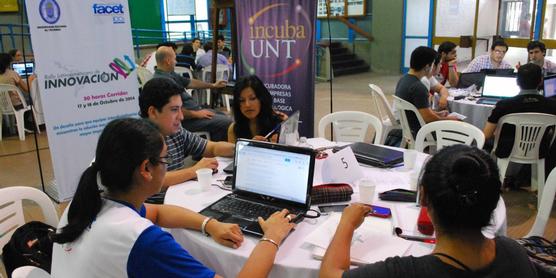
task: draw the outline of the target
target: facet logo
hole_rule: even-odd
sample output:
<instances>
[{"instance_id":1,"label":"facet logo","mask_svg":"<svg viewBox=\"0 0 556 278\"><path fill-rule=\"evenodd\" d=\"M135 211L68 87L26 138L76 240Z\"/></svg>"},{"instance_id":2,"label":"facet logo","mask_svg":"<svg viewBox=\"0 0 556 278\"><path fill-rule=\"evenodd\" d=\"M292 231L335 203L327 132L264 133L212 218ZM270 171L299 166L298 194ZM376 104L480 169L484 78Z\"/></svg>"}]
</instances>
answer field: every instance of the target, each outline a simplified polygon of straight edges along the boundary
<instances>
[{"instance_id":1,"label":"facet logo","mask_svg":"<svg viewBox=\"0 0 556 278\"><path fill-rule=\"evenodd\" d=\"M46 23L50 24L54 24L59 20L60 16L60 8L58 4L55 0L41 0L40 4L39 5L39 12L41 17Z\"/></svg>"},{"instance_id":2,"label":"facet logo","mask_svg":"<svg viewBox=\"0 0 556 278\"><path fill-rule=\"evenodd\" d=\"M124 14L123 4L93 4L92 9L93 7L93 13L99 15L105 15L120 14Z\"/></svg>"}]
</instances>

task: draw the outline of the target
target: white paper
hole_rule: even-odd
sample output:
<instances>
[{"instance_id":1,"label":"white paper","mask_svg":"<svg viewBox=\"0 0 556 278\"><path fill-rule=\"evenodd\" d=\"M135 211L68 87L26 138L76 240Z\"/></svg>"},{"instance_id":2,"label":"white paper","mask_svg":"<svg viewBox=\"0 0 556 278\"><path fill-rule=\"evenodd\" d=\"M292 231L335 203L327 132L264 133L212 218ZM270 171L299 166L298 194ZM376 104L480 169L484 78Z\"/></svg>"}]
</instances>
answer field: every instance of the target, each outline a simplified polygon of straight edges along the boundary
<instances>
[{"instance_id":1,"label":"white paper","mask_svg":"<svg viewBox=\"0 0 556 278\"><path fill-rule=\"evenodd\" d=\"M346 147L341 150L335 153L329 154L328 158L324 162L322 174L322 179L323 183L344 183L355 184L355 182L364 176L361 167L357 161L353 152L350 147Z\"/></svg>"}]
</instances>

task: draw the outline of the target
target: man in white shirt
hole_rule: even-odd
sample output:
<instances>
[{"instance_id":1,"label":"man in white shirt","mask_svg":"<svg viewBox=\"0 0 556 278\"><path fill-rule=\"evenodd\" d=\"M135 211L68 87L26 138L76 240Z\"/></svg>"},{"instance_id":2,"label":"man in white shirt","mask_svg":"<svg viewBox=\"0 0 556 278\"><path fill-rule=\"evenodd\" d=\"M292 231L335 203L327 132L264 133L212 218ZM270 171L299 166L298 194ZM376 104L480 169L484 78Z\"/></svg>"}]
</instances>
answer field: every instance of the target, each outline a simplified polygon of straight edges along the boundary
<instances>
[{"instance_id":1,"label":"man in white shirt","mask_svg":"<svg viewBox=\"0 0 556 278\"><path fill-rule=\"evenodd\" d=\"M483 69L510 69L513 67L503 59L508 50L508 46L503 39L498 39L493 42L490 53L476 57L477 58L473 59L464 72L479 72Z\"/></svg>"}]
</instances>

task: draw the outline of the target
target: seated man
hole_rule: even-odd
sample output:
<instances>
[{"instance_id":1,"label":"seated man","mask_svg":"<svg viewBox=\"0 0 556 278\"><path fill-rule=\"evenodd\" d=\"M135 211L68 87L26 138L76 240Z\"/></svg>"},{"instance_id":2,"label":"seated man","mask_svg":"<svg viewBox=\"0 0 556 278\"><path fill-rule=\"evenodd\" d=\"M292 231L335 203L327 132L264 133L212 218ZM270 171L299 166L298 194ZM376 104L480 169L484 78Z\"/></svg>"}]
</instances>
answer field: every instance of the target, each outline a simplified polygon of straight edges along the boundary
<instances>
[{"instance_id":1,"label":"seated man","mask_svg":"<svg viewBox=\"0 0 556 278\"><path fill-rule=\"evenodd\" d=\"M545 58L546 52L546 47L544 43L539 41L532 41L527 44L528 56L528 62L536 64L542 68L543 74L550 73L556 73L556 64Z\"/></svg>"},{"instance_id":2,"label":"seated man","mask_svg":"<svg viewBox=\"0 0 556 278\"><path fill-rule=\"evenodd\" d=\"M197 62L199 57L200 57L205 54L205 52L201 44L201 42L199 38L194 38L192 41L192 45L194 53L193 54L194 58L195 56L195 62Z\"/></svg>"},{"instance_id":3,"label":"seated man","mask_svg":"<svg viewBox=\"0 0 556 278\"><path fill-rule=\"evenodd\" d=\"M215 142L206 140L188 131L182 127L180 123L183 119L182 106L182 98L183 88L171 79L167 78L157 78L155 77L147 82L143 87L139 96L140 116L149 120L157 125L161 133L164 137L167 146L168 160L167 171L163 184L165 186L171 186L192 179L196 177L196 170L202 168L210 168L215 169L218 165L217 161L211 157L220 156L231 157L234 152L234 145L227 142ZM184 160L188 155L206 157L190 168L184 168Z\"/></svg>"},{"instance_id":4,"label":"seated man","mask_svg":"<svg viewBox=\"0 0 556 278\"><path fill-rule=\"evenodd\" d=\"M552 114L556 115L556 101L550 100L544 97L537 89L542 82L542 70L538 65L530 63L519 67L517 75L517 83L521 90L518 96L498 101L491 113L486 123L483 131L486 140L492 139L499 119L508 114L532 112L541 113ZM510 154L513 144L515 127L504 127L501 132L495 156L504 158Z\"/></svg>"},{"instance_id":5,"label":"seated man","mask_svg":"<svg viewBox=\"0 0 556 278\"><path fill-rule=\"evenodd\" d=\"M439 82L437 80L435 76L438 76L440 69L439 63L441 60L441 56L437 55L434 62L432 70L425 76L421 78L421 81L425 86L431 95L432 98L436 92L439 96L437 107L432 108L438 111L448 109L448 103L447 99L449 95L448 89ZM436 101L433 98L432 102Z\"/></svg>"},{"instance_id":6,"label":"seated man","mask_svg":"<svg viewBox=\"0 0 556 278\"><path fill-rule=\"evenodd\" d=\"M221 54L227 58L229 58L231 55L231 50L227 47L225 45L225 37L222 35L218 35L217 40L218 53Z\"/></svg>"},{"instance_id":7,"label":"seated man","mask_svg":"<svg viewBox=\"0 0 556 278\"><path fill-rule=\"evenodd\" d=\"M396 86L395 95L413 104L418 110L425 123L441 120L457 120L456 116L447 116L445 111L436 113L430 108L429 99L429 93L426 87L420 80L429 74L431 74L435 58L437 55L436 51L428 47L420 46L412 52L410 60L410 71L400 79ZM417 118L413 113L407 113L407 116L412 133L415 137L420 127L421 127Z\"/></svg>"},{"instance_id":8,"label":"seated man","mask_svg":"<svg viewBox=\"0 0 556 278\"><path fill-rule=\"evenodd\" d=\"M212 66L212 52L213 46L212 42L208 42L204 44L204 49L206 53L197 59L197 66L201 68L208 67ZM219 53L217 55L217 64L227 65L231 73L232 67L233 66L229 63L227 58L223 55Z\"/></svg>"},{"instance_id":9,"label":"seated man","mask_svg":"<svg viewBox=\"0 0 556 278\"><path fill-rule=\"evenodd\" d=\"M156 61L155 56L156 52L160 47L164 46L171 47L175 52L177 48L177 45L173 42L164 42L157 45L156 50L152 52L145 57L141 63L140 66L145 68L154 73L156 65Z\"/></svg>"},{"instance_id":10,"label":"seated man","mask_svg":"<svg viewBox=\"0 0 556 278\"><path fill-rule=\"evenodd\" d=\"M490 54L481 55L472 60L464 72L479 72L483 69L511 69L512 67L511 65L503 60L504 56L508 49L508 46L503 39L498 39L493 42L491 49Z\"/></svg>"},{"instance_id":11,"label":"seated man","mask_svg":"<svg viewBox=\"0 0 556 278\"><path fill-rule=\"evenodd\" d=\"M186 78L174 72L176 61L176 55L172 48L168 47L160 47L156 53L157 66L155 72L154 77L165 77L174 80L178 85L182 86L182 96L184 120L182 122L183 127L192 132L201 131L209 132L213 141L227 141L227 128L232 123L232 119L223 113L210 109L202 109L198 103L194 100L190 94L183 90L184 88L191 89L204 89L223 88L227 81L217 81L216 83L210 84L199 80Z\"/></svg>"},{"instance_id":12,"label":"seated man","mask_svg":"<svg viewBox=\"0 0 556 278\"><path fill-rule=\"evenodd\" d=\"M448 80L451 87L456 87L459 81L459 78L457 70L457 52L456 50L457 46L455 43L448 41L439 44L438 52L441 57L439 72L435 74L435 78L439 81L441 85L445 85Z\"/></svg>"}]
</instances>

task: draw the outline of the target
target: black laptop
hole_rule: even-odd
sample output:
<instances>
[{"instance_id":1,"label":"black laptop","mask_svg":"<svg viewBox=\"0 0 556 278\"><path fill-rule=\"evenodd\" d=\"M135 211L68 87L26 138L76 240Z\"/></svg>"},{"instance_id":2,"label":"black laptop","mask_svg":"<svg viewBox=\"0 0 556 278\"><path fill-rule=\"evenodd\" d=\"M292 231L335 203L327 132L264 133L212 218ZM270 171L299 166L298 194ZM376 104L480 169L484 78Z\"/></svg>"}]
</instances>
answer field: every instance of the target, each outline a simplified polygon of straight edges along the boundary
<instances>
[{"instance_id":1,"label":"black laptop","mask_svg":"<svg viewBox=\"0 0 556 278\"><path fill-rule=\"evenodd\" d=\"M552 75L544 78L544 84L543 88L544 96L548 98L552 98L556 97L556 75Z\"/></svg>"},{"instance_id":2,"label":"black laptop","mask_svg":"<svg viewBox=\"0 0 556 278\"><path fill-rule=\"evenodd\" d=\"M459 88L467 88L474 84L477 88L481 88L483 85L484 80L485 76L485 73L481 72L471 72L469 73L462 73L456 87Z\"/></svg>"},{"instance_id":3,"label":"black laptop","mask_svg":"<svg viewBox=\"0 0 556 278\"><path fill-rule=\"evenodd\" d=\"M19 77L26 78L34 73L34 62L30 62L24 63L25 62L21 62L19 63L13 63L11 68L21 76Z\"/></svg>"},{"instance_id":4,"label":"black laptop","mask_svg":"<svg viewBox=\"0 0 556 278\"><path fill-rule=\"evenodd\" d=\"M361 142L357 142L349 145L343 146L336 150L346 147L350 146L358 162L367 165L375 167L384 168L390 168L394 167L403 162L403 152L380 146Z\"/></svg>"},{"instance_id":5,"label":"black laptop","mask_svg":"<svg viewBox=\"0 0 556 278\"><path fill-rule=\"evenodd\" d=\"M243 139L239 139L236 144L233 175L232 192L200 211L203 215L212 217L222 222L235 223L247 234L262 236L263 232L258 223L257 217L268 218L271 214L285 208L295 215L296 223L302 220L311 203L310 196L312 187L315 157L313 149Z\"/></svg>"}]
</instances>

